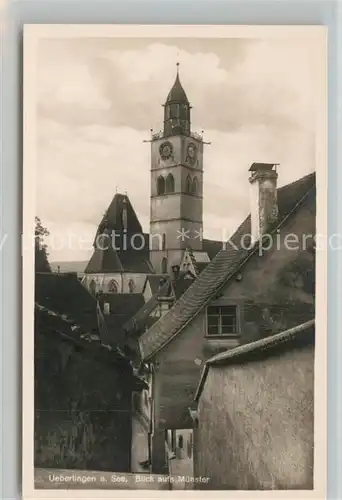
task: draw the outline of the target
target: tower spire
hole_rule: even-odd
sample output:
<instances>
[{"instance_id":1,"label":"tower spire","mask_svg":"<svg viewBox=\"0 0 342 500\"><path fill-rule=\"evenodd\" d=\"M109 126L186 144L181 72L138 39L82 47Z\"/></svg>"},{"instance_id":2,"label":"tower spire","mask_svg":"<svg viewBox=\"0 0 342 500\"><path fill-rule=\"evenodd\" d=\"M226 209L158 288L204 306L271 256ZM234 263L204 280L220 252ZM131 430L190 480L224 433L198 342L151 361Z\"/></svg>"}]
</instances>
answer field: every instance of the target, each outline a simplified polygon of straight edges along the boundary
<instances>
[{"instance_id":1,"label":"tower spire","mask_svg":"<svg viewBox=\"0 0 342 500\"><path fill-rule=\"evenodd\" d=\"M190 135L190 111L191 107L185 92L180 81L179 74L179 68L180 64L178 60L176 63L176 77L173 85L167 97L164 107L164 136L181 135Z\"/></svg>"}]
</instances>

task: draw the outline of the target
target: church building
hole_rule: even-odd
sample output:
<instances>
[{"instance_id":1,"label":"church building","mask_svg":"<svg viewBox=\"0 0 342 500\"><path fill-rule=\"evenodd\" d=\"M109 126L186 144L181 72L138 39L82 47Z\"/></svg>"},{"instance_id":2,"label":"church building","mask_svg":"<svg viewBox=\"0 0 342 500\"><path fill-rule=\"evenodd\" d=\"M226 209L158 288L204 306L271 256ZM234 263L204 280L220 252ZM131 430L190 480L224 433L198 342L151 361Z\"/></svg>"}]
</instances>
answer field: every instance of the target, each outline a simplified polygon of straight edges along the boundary
<instances>
[{"instance_id":1,"label":"church building","mask_svg":"<svg viewBox=\"0 0 342 500\"><path fill-rule=\"evenodd\" d=\"M177 76L164 105L164 122L162 130L157 133L153 133L149 142L151 146L151 174L150 234L145 234L127 195L116 193L98 228L94 243L94 252L84 272L83 284L94 293L142 293L146 277L151 274L169 274L187 272L189 267L197 270L196 274L206 266L222 248L222 242L203 239L203 154L204 142L202 136L191 131L191 106L180 81L178 63Z\"/></svg>"}]
</instances>

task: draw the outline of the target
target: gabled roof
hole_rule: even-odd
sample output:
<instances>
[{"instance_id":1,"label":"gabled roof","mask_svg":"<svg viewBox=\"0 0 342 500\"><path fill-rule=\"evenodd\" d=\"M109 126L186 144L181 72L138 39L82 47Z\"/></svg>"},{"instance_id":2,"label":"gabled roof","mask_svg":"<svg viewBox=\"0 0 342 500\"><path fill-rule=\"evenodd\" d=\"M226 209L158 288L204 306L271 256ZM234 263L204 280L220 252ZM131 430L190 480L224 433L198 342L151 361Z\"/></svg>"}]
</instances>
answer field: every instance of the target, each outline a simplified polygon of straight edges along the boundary
<instances>
[{"instance_id":1,"label":"gabled roof","mask_svg":"<svg viewBox=\"0 0 342 500\"><path fill-rule=\"evenodd\" d=\"M141 274L154 272L152 266L149 260L149 235L143 233L141 225L127 195L117 193L110 204L99 225L94 240L94 252L83 272L87 274L118 273L124 272ZM137 238L132 240L133 235Z\"/></svg>"},{"instance_id":2,"label":"gabled roof","mask_svg":"<svg viewBox=\"0 0 342 500\"><path fill-rule=\"evenodd\" d=\"M122 375L127 376L127 368L132 375L132 390L140 391L147 388L145 381L132 372L130 360L123 353L118 346L105 344L101 340L100 336L89 331L84 325L82 326L64 315L36 303L35 306L35 334L40 333L44 335L50 335L55 338L57 334L62 341L68 341L87 352L89 352L92 356L99 357L102 361L111 363L115 365Z\"/></svg>"},{"instance_id":3,"label":"gabled roof","mask_svg":"<svg viewBox=\"0 0 342 500\"><path fill-rule=\"evenodd\" d=\"M202 247L203 251L207 253L211 261L216 255L217 255L219 251L221 251L223 246L223 242L221 241L211 240L207 239L203 239L202 242Z\"/></svg>"},{"instance_id":4,"label":"gabled roof","mask_svg":"<svg viewBox=\"0 0 342 500\"><path fill-rule=\"evenodd\" d=\"M102 233L105 228L111 231L116 231L119 233L126 229L129 234L139 234L143 232L142 227L127 195L116 193L101 221L98 230L97 235ZM127 216L125 221L124 212L125 208Z\"/></svg>"},{"instance_id":5,"label":"gabled roof","mask_svg":"<svg viewBox=\"0 0 342 500\"><path fill-rule=\"evenodd\" d=\"M315 339L315 320L313 319L304 323L285 331L263 339L220 353L208 359L205 364L203 369L198 387L194 398L197 402L203 389L209 368L213 366L248 363L257 359L261 359L276 353L277 354L288 350L301 348L305 346L314 345Z\"/></svg>"},{"instance_id":6,"label":"gabled roof","mask_svg":"<svg viewBox=\"0 0 342 500\"><path fill-rule=\"evenodd\" d=\"M128 333L141 333L141 329L144 328L148 321L150 315L156 308L159 303L159 297L166 295L169 291L170 285L170 281L168 278L164 283L141 308L137 311L135 315L125 323L124 328ZM151 319L151 323L154 323L153 319Z\"/></svg>"},{"instance_id":7,"label":"gabled roof","mask_svg":"<svg viewBox=\"0 0 342 500\"><path fill-rule=\"evenodd\" d=\"M121 273L124 271L120 260L116 251L112 247L106 248L108 249L103 250L99 248L95 248L93 254L88 263L86 267L84 272L85 274L100 273Z\"/></svg>"},{"instance_id":8,"label":"gabled roof","mask_svg":"<svg viewBox=\"0 0 342 500\"><path fill-rule=\"evenodd\" d=\"M191 274L192 273L182 272L184 273L180 273L179 277L176 279L172 281L172 289L175 299L178 300L189 287L193 282L196 277Z\"/></svg>"},{"instance_id":9,"label":"gabled roof","mask_svg":"<svg viewBox=\"0 0 342 500\"><path fill-rule=\"evenodd\" d=\"M167 274L150 274L146 276L146 278L144 287L144 291L147 284L148 283L149 283L151 290L152 295L153 295L159 291L162 282L165 283L165 281L170 281L170 276Z\"/></svg>"},{"instance_id":10,"label":"gabled roof","mask_svg":"<svg viewBox=\"0 0 342 500\"><path fill-rule=\"evenodd\" d=\"M97 331L98 327L97 314L97 301L83 285L79 282L76 273L61 274L55 273L36 273L35 278L35 302L41 306L53 311L58 314L71 318L89 331L90 330Z\"/></svg>"},{"instance_id":11,"label":"gabled roof","mask_svg":"<svg viewBox=\"0 0 342 500\"><path fill-rule=\"evenodd\" d=\"M144 296L139 293L101 293L98 298L101 307L105 303L109 303L110 307L110 314L104 314L105 321L110 331L109 333L117 333L127 321L135 315L144 305Z\"/></svg>"},{"instance_id":12,"label":"gabled roof","mask_svg":"<svg viewBox=\"0 0 342 500\"><path fill-rule=\"evenodd\" d=\"M95 248L93 254L86 267L84 273L89 274L116 273L127 273L148 274L154 271L149 260L149 250L147 246L139 250L129 249L116 250L113 245L110 244L102 247L106 249ZM143 236L146 242L148 235L144 234Z\"/></svg>"},{"instance_id":13,"label":"gabled roof","mask_svg":"<svg viewBox=\"0 0 342 500\"><path fill-rule=\"evenodd\" d=\"M248 216L229 241L224 249L220 251L168 312L146 332L139 339L141 355L144 360L149 359L186 326L205 306L234 275L245 261L258 250L258 243L249 251L247 243L243 238L251 234L251 217ZM284 221L304 200L311 192L315 197L315 173L312 173L290 184L278 189L278 202L279 214L278 221L270 231L277 229Z\"/></svg>"}]
</instances>

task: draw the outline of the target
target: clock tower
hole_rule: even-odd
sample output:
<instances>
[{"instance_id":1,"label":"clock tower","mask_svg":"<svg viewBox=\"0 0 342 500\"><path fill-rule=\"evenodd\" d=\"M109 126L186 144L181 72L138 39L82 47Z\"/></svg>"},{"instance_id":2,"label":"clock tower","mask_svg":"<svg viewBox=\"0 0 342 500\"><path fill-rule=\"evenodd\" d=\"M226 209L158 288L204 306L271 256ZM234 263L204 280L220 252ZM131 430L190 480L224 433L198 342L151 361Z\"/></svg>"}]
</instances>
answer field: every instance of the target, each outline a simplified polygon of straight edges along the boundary
<instances>
[{"instance_id":1,"label":"clock tower","mask_svg":"<svg viewBox=\"0 0 342 500\"><path fill-rule=\"evenodd\" d=\"M201 135L191 132L191 107L186 94L181 84L177 65L177 73L175 81L164 105L164 126L162 131L156 134L152 134L151 145L151 194L150 217L150 259L156 273L163 273L170 272L172 266L180 264L186 247L198 251L202 251L203 213L203 141Z\"/></svg>"}]
</instances>

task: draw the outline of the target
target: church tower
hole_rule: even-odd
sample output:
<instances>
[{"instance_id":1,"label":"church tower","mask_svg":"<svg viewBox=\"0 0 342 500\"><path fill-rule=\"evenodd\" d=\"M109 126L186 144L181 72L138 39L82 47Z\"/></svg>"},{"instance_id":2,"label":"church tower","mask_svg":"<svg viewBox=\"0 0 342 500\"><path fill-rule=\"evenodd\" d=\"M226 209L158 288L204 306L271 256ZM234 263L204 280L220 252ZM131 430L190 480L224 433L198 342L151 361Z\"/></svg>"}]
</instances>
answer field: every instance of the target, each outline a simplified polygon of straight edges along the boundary
<instances>
[{"instance_id":1,"label":"church tower","mask_svg":"<svg viewBox=\"0 0 342 500\"><path fill-rule=\"evenodd\" d=\"M179 76L179 64L177 64L177 73L175 81L164 105L164 126L162 131L152 135L151 146L151 195L150 218L150 260L157 273L170 272L172 265L180 265L186 247L198 251L202 251L203 213L203 141L201 135L191 132L191 107L186 94L181 84Z\"/></svg>"}]
</instances>

